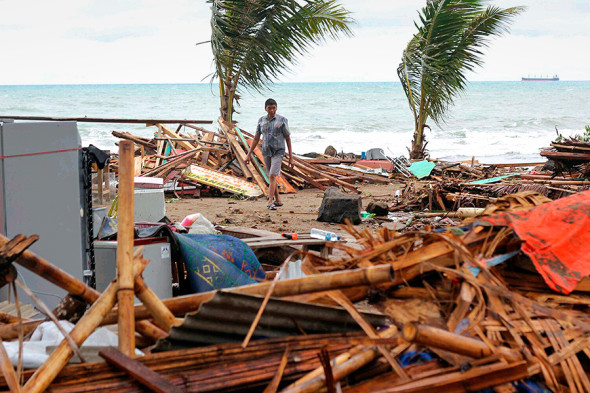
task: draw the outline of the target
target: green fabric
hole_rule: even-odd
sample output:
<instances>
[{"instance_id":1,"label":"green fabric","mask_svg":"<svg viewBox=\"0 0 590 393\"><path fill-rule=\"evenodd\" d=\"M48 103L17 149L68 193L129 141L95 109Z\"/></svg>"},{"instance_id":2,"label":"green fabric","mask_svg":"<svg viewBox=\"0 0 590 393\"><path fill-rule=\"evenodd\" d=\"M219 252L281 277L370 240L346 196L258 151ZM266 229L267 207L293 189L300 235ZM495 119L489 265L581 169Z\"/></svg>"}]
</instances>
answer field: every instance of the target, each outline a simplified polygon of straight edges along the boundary
<instances>
[{"instance_id":1,"label":"green fabric","mask_svg":"<svg viewBox=\"0 0 590 393\"><path fill-rule=\"evenodd\" d=\"M415 162L407 169L419 179L429 176L435 166L435 162L430 162L426 160L422 160L424 161Z\"/></svg>"}]
</instances>

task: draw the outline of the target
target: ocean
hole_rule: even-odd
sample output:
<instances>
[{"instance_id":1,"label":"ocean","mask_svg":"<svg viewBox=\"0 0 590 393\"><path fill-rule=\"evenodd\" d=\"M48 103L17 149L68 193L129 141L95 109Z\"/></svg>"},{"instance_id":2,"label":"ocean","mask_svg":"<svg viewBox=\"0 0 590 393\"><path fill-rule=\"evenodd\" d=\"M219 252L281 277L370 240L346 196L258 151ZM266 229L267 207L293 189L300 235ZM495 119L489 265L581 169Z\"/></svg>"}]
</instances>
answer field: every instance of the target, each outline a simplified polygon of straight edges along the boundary
<instances>
[{"instance_id":1,"label":"ocean","mask_svg":"<svg viewBox=\"0 0 590 393\"><path fill-rule=\"evenodd\" d=\"M565 136L583 133L585 125L590 125L590 82L559 81L555 82L472 82L450 109L448 121L440 127L429 121L432 130L426 133L431 158L450 160L476 159L485 163L543 161L538 151L556 138L556 129ZM234 118L244 130L253 132L258 118L264 114L264 100L270 96L278 101L278 113L289 118L294 153L323 152L330 144L340 151L359 154L372 148L381 148L390 156L407 155L413 132L413 118L399 82L379 83L298 83L274 84L271 91L244 93ZM213 124L204 127L215 130L219 113L218 86L205 83L199 84L89 85L0 86L0 116L27 116L186 119L213 120ZM156 128L140 125L89 123L78 123L83 146L91 144L112 151L117 151L112 131L126 131L140 136L151 137Z\"/></svg>"}]
</instances>

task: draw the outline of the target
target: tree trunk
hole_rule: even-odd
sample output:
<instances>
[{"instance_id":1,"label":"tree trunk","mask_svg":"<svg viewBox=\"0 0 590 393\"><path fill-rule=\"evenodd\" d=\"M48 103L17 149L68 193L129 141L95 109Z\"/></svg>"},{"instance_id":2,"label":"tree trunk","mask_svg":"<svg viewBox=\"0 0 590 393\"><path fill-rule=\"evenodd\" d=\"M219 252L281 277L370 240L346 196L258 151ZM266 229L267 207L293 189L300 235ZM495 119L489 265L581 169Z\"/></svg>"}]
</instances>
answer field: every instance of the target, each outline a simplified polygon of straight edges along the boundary
<instances>
[{"instance_id":1,"label":"tree trunk","mask_svg":"<svg viewBox=\"0 0 590 393\"><path fill-rule=\"evenodd\" d=\"M424 159L424 125L419 125L414 132L410 154L410 159Z\"/></svg>"}]
</instances>

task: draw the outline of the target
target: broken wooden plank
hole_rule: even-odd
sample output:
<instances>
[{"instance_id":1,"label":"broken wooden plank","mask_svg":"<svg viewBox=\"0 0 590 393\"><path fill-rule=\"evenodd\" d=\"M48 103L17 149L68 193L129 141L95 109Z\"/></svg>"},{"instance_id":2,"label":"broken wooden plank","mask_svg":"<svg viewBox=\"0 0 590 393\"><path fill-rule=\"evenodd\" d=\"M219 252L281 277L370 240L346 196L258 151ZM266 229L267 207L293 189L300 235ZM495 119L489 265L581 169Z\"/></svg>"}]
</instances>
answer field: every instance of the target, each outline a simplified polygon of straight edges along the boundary
<instances>
[{"instance_id":1,"label":"broken wooden plank","mask_svg":"<svg viewBox=\"0 0 590 393\"><path fill-rule=\"evenodd\" d=\"M144 365L132 358L127 356L113 347L107 347L99 352L99 355L105 359L111 365L125 372L133 378L150 389L152 391L160 393L180 393L184 391Z\"/></svg>"}]
</instances>

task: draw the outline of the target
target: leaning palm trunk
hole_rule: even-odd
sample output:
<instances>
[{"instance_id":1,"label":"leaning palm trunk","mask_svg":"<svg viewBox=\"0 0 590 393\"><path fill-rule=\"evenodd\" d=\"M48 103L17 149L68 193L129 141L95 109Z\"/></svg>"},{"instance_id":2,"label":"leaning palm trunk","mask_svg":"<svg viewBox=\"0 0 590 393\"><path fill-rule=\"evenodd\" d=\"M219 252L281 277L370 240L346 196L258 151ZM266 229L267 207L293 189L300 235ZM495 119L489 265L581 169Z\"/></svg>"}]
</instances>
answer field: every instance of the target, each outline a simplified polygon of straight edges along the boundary
<instances>
[{"instance_id":1,"label":"leaning palm trunk","mask_svg":"<svg viewBox=\"0 0 590 393\"><path fill-rule=\"evenodd\" d=\"M426 123L429 118L439 125L443 122L453 101L466 87L466 73L482 65L482 49L488 46L490 37L500 35L507 31L509 24L515 16L523 11L525 7L515 7L503 9L493 6L483 7L484 0L428 0L426 5L420 12L421 25L417 24L418 32L413 36L403 53L402 60L398 67L397 72L414 117L414 132L410 154L410 159L423 159L426 155L424 129L429 128Z\"/></svg>"},{"instance_id":2,"label":"leaning palm trunk","mask_svg":"<svg viewBox=\"0 0 590 393\"><path fill-rule=\"evenodd\" d=\"M295 61L296 57L308 51L313 44L319 44L328 37L337 38L340 34L351 35L349 26L352 22L348 12L333 0L208 0L212 5L211 25L212 29L211 42L216 70L215 75L219 80L220 96L220 109L222 118L231 123L239 98L239 87L245 87L260 91L275 79Z\"/></svg>"}]
</instances>

